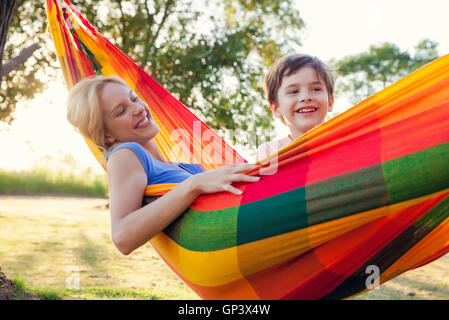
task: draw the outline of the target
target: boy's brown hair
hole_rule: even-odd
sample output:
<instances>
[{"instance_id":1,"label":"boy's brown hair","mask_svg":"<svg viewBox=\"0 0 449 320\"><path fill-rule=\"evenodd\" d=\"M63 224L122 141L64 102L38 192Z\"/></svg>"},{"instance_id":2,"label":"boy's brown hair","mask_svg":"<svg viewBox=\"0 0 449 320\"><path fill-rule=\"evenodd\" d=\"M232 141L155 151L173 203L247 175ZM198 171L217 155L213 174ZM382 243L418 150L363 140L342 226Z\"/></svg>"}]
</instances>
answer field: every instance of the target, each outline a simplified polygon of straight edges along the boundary
<instances>
[{"instance_id":1,"label":"boy's brown hair","mask_svg":"<svg viewBox=\"0 0 449 320\"><path fill-rule=\"evenodd\" d=\"M264 84L263 88L267 99L270 104L276 104L277 94L282 82L283 78L296 72L300 69L306 66L312 67L315 71L318 77L325 83L329 98L330 100L333 96L334 90L334 76L331 69L319 59L315 57L303 54L290 54L280 59L271 66L264 78Z\"/></svg>"}]
</instances>

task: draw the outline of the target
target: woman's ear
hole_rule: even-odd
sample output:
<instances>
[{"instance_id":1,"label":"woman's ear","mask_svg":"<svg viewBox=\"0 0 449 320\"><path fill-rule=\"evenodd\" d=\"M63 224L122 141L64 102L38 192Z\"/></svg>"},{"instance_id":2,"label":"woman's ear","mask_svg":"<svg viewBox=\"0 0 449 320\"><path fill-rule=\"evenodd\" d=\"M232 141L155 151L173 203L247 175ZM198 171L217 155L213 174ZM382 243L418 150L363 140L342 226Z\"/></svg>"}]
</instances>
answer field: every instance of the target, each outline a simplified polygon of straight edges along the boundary
<instances>
[{"instance_id":1,"label":"woman's ear","mask_svg":"<svg viewBox=\"0 0 449 320\"><path fill-rule=\"evenodd\" d=\"M109 144L111 144L116 142L116 139L113 137L107 134L105 134L105 142Z\"/></svg>"}]
</instances>

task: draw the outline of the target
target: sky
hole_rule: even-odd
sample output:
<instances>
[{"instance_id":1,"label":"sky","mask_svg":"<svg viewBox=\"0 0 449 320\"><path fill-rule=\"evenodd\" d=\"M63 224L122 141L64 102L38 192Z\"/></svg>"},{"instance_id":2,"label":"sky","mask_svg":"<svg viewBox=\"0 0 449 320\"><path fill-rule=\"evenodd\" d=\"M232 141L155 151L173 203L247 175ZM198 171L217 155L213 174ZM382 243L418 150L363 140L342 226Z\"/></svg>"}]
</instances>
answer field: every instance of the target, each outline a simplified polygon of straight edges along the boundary
<instances>
[{"instance_id":1,"label":"sky","mask_svg":"<svg viewBox=\"0 0 449 320\"><path fill-rule=\"evenodd\" d=\"M394 43L403 50L410 50L423 39L428 38L439 43L438 50L440 55L449 54L449 20L447 16L449 9L449 0L428 0L424 1L408 0L297 0L297 7L307 27L299 31L302 41L301 52L314 55L325 61L336 59L368 50L369 46L385 42ZM32 100L20 103L15 114L16 119L8 129L0 128L0 169L11 170L20 170L29 169L40 163L49 156L58 159L70 156L84 168L89 168L98 173L104 172L91 153L81 137L66 120L65 111L65 101L67 93L62 77L57 82L49 84L48 88L44 93L37 96ZM334 108L338 110L344 110L350 107L347 102L336 97ZM286 132L279 123L275 123L281 137ZM245 151L237 149L248 160L253 160Z\"/></svg>"},{"instance_id":2,"label":"sky","mask_svg":"<svg viewBox=\"0 0 449 320\"><path fill-rule=\"evenodd\" d=\"M305 21L307 28L304 35L305 39L303 43L305 52L319 57L324 60L341 57L368 50L370 45L386 42L391 42L397 45L403 50L412 48L423 39L428 38L439 43L440 54L449 53L449 38L447 34L449 27L449 21L447 17L449 10L449 0L358 0L341 0L337 1L317 0L297 0L298 7L301 15Z\"/></svg>"}]
</instances>

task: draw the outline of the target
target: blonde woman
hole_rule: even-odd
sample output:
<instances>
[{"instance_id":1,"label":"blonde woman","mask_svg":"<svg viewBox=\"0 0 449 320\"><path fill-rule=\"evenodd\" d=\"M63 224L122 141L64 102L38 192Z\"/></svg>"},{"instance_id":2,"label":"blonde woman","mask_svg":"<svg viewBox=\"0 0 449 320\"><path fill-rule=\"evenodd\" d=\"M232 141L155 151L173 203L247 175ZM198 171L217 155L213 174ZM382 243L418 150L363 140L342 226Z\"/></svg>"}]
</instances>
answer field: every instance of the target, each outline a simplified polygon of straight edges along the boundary
<instances>
[{"instance_id":1,"label":"blonde woman","mask_svg":"<svg viewBox=\"0 0 449 320\"><path fill-rule=\"evenodd\" d=\"M241 194L240 190L231 185L235 182L258 182L259 177L244 175L243 172L255 166L250 164L229 165L215 170L204 172L199 165L167 162L162 156L153 140L159 129L153 121L148 107L121 78L114 76L103 77L101 76L82 80L71 89L67 100L68 120L80 133L94 141L107 155L107 169L109 184L112 241L122 254L127 255L147 242L164 229L186 209L201 194L227 191L236 194ZM180 183L177 187L156 200L142 207L145 186L157 183Z\"/></svg>"}]
</instances>

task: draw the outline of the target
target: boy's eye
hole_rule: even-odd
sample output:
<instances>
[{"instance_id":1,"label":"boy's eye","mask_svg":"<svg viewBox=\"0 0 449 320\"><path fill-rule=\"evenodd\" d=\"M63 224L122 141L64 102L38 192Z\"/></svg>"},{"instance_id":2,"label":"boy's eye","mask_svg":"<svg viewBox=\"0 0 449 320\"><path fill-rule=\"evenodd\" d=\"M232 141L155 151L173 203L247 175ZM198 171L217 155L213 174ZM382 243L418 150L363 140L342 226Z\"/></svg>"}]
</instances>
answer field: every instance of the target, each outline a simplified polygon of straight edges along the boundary
<instances>
[{"instance_id":1,"label":"boy's eye","mask_svg":"<svg viewBox=\"0 0 449 320\"><path fill-rule=\"evenodd\" d=\"M138 96L132 96L131 99L132 102L136 102L138 100Z\"/></svg>"},{"instance_id":2,"label":"boy's eye","mask_svg":"<svg viewBox=\"0 0 449 320\"><path fill-rule=\"evenodd\" d=\"M320 91L323 89L318 87L313 89L315 91Z\"/></svg>"},{"instance_id":3,"label":"boy's eye","mask_svg":"<svg viewBox=\"0 0 449 320\"><path fill-rule=\"evenodd\" d=\"M299 92L299 90L291 90L287 93L290 94L295 94Z\"/></svg>"}]
</instances>

